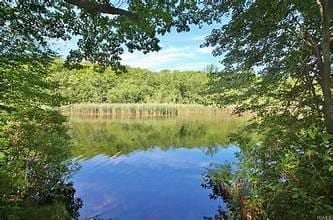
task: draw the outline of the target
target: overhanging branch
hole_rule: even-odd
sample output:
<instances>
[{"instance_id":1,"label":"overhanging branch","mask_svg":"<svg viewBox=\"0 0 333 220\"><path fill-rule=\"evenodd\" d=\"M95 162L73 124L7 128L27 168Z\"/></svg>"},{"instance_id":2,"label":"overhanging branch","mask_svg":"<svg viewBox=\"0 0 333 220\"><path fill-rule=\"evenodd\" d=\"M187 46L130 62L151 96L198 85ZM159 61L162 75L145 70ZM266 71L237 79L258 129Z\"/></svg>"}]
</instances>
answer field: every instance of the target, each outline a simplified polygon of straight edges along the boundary
<instances>
[{"instance_id":1,"label":"overhanging branch","mask_svg":"<svg viewBox=\"0 0 333 220\"><path fill-rule=\"evenodd\" d=\"M124 16L128 17L132 19L138 19L138 15L132 12L122 9L114 7L112 5L104 3L95 3L91 1L87 0L66 0L64 1L68 3L83 9L88 12L91 13L103 13L107 14Z\"/></svg>"}]
</instances>

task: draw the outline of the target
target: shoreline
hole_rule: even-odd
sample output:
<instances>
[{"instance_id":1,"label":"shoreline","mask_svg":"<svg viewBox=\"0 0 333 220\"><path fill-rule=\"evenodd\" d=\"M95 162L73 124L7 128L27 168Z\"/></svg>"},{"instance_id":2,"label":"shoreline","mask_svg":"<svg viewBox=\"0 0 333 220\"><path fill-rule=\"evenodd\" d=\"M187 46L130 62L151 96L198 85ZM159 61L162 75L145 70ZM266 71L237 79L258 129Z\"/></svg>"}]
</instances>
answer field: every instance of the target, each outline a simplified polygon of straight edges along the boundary
<instances>
[{"instance_id":1,"label":"shoreline","mask_svg":"<svg viewBox=\"0 0 333 220\"><path fill-rule=\"evenodd\" d=\"M232 116L232 107L220 108L213 106L207 106L196 104L180 104L158 103L79 103L60 107L61 113L67 116L77 115L78 116L109 116L113 117L122 116L145 117L169 116L188 115L199 115L203 114L216 115L214 114L221 115Z\"/></svg>"}]
</instances>

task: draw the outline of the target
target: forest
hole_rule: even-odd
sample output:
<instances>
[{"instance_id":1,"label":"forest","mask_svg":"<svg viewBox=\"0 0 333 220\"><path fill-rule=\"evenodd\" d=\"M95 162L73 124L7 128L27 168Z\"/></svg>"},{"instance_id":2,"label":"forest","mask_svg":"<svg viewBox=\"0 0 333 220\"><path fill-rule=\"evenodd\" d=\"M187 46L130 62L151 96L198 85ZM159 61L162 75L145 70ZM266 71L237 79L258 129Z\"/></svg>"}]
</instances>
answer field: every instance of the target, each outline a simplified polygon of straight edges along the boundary
<instances>
[{"instance_id":1,"label":"forest","mask_svg":"<svg viewBox=\"0 0 333 220\"><path fill-rule=\"evenodd\" d=\"M332 0L248 1L174 1L151 0L140 1L82 0L36 0L18 1L0 0L0 219L99 219L99 209L84 217L82 210L90 211L77 193L82 193L73 178L79 178L89 162L95 165L81 184L86 187L93 186L96 168L108 165L115 169L127 161L151 169L149 152L155 160L166 164L158 164L154 179L149 179L149 172L138 172L130 177L147 177L134 183L144 188L143 179L153 191L128 191L121 188L122 195L131 195L127 202L137 201L140 206L133 210L124 210L124 219L131 219L130 214L148 210L152 216L164 213L170 204L177 204L172 208L186 207L174 214L173 218L193 213L185 209L194 197L180 204L176 199L159 209L140 208L150 201L161 202L153 199L141 201L144 192L152 192L156 195L176 195L169 187L174 183L182 183L174 188L186 192L188 186L195 187L201 174L189 169L206 164L211 160L197 162L199 155L206 159L207 154L214 155L223 144L224 148L237 146L237 165L225 163L208 170L201 185L211 191L210 199L220 199L218 214L212 217L199 213L196 217L207 219L331 219L333 215L333 33L333 4ZM153 71L122 65L121 54L140 51L146 54L163 50L159 38L174 32L191 32L194 26L201 28L206 25L213 27L203 40L201 47L211 47L213 55L221 59L222 69L211 67L203 71ZM108 121L102 117L95 121L75 120L62 113L69 106L94 108L117 109L120 103L120 109L140 108L144 105L162 112L178 112L178 108L208 109L212 116L205 124L196 117L191 120L172 118L170 114L159 114L144 121ZM51 46L51 42L69 42L73 38L79 39L64 58ZM172 168L177 177L167 181L160 190L153 180L160 182L169 175ZM128 203L109 197L109 209ZM122 187L126 183L117 178L110 180L101 173L109 185L114 181ZM113 170L108 167L106 171L129 175L134 170ZM233 114L217 114L215 110L223 108L231 109ZM104 190L97 183L95 188L84 196L97 194L97 189ZM103 198L117 189L101 192ZM189 195L202 195L202 191L195 193L192 187ZM246 115L245 121L235 117L240 115ZM166 161L161 155L174 156ZM186 155L193 155L194 163ZM186 168L190 173L179 173ZM107 205L96 202L96 207ZM177 162L178 157L187 158ZM164 165L170 169L163 172ZM209 204L206 200L200 206Z\"/></svg>"},{"instance_id":2,"label":"forest","mask_svg":"<svg viewBox=\"0 0 333 220\"><path fill-rule=\"evenodd\" d=\"M205 91L208 80L208 73L197 71L169 71L167 70L156 72L138 68L127 68L126 72L118 73L109 68L104 69L99 66L88 64L84 65L79 69L70 70L63 67L63 62L60 61L51 67L52 79L58 82L59 86L58 92L70 103L159 103L182 104L197 104L204 103L204 96L202 95Z\"/></svg>"}]
</instances>

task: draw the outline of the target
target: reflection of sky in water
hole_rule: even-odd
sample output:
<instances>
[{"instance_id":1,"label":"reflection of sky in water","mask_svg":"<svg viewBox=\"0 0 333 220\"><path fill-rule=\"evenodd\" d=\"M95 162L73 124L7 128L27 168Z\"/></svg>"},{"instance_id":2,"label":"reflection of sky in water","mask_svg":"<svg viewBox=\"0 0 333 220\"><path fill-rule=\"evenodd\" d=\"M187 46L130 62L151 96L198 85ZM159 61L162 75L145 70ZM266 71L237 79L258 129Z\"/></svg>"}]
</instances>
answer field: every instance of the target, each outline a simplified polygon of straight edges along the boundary
<instances>
[{"instance_id":1,"label":"reflection of sky in water","mask_svg":"<svg viewBox=\"0 0 333 220\"><path fill-rule=\"evenodd\" d=\"M180 148L163 151L157 147L151 149L147 151L135 151L125 156L121 155L114 157L110 157L103 155L99 155L87 160L80 160L81 168L79 172L73 177L74 184L77 191L76 195L82 199L84 205L80 212L82 218L101 214L101 217L117 219L201 219L205 216L214 216L218 207L222 203L221 199L217 201L209 200L209 191L204 189L200 185L202 182L202 175L211 163L215 163L236 162L234 153L238 151L237 147L231 146L227 148L221 148L217 153L212 156L208 154L206 148L196 148L192 149Z\"/></svg>"}]
</instances>

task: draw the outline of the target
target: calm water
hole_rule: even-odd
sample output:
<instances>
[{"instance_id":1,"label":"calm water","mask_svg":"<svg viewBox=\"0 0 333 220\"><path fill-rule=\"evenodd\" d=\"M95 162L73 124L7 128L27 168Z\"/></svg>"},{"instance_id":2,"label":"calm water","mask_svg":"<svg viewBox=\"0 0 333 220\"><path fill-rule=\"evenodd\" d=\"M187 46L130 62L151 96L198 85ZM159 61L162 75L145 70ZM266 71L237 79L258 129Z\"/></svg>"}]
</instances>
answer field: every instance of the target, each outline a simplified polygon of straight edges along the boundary
<instances>
[{"instance_id":1,"label":"calm water","mask_svg":"<svg viewBox=\"0 0 333 220\"><path fill-rule=\"evenodd\" d=\"M105 219L201 219L215 216L219 206L225 206L221 200L210 200L208 190L201 187L204 175L211 164L216 163L236 162L235 153L240 149L228 143L227 135L243 123L244 119L219 116L192 117L158 118L132 119L128 118L122 119L72 119L71 123L74 142L74 154L81 167L78 173L72 178L76 190L76 195L82 199L83 203L80 213L82 219L95 216Z\"/></svg>"}]
</instances>

